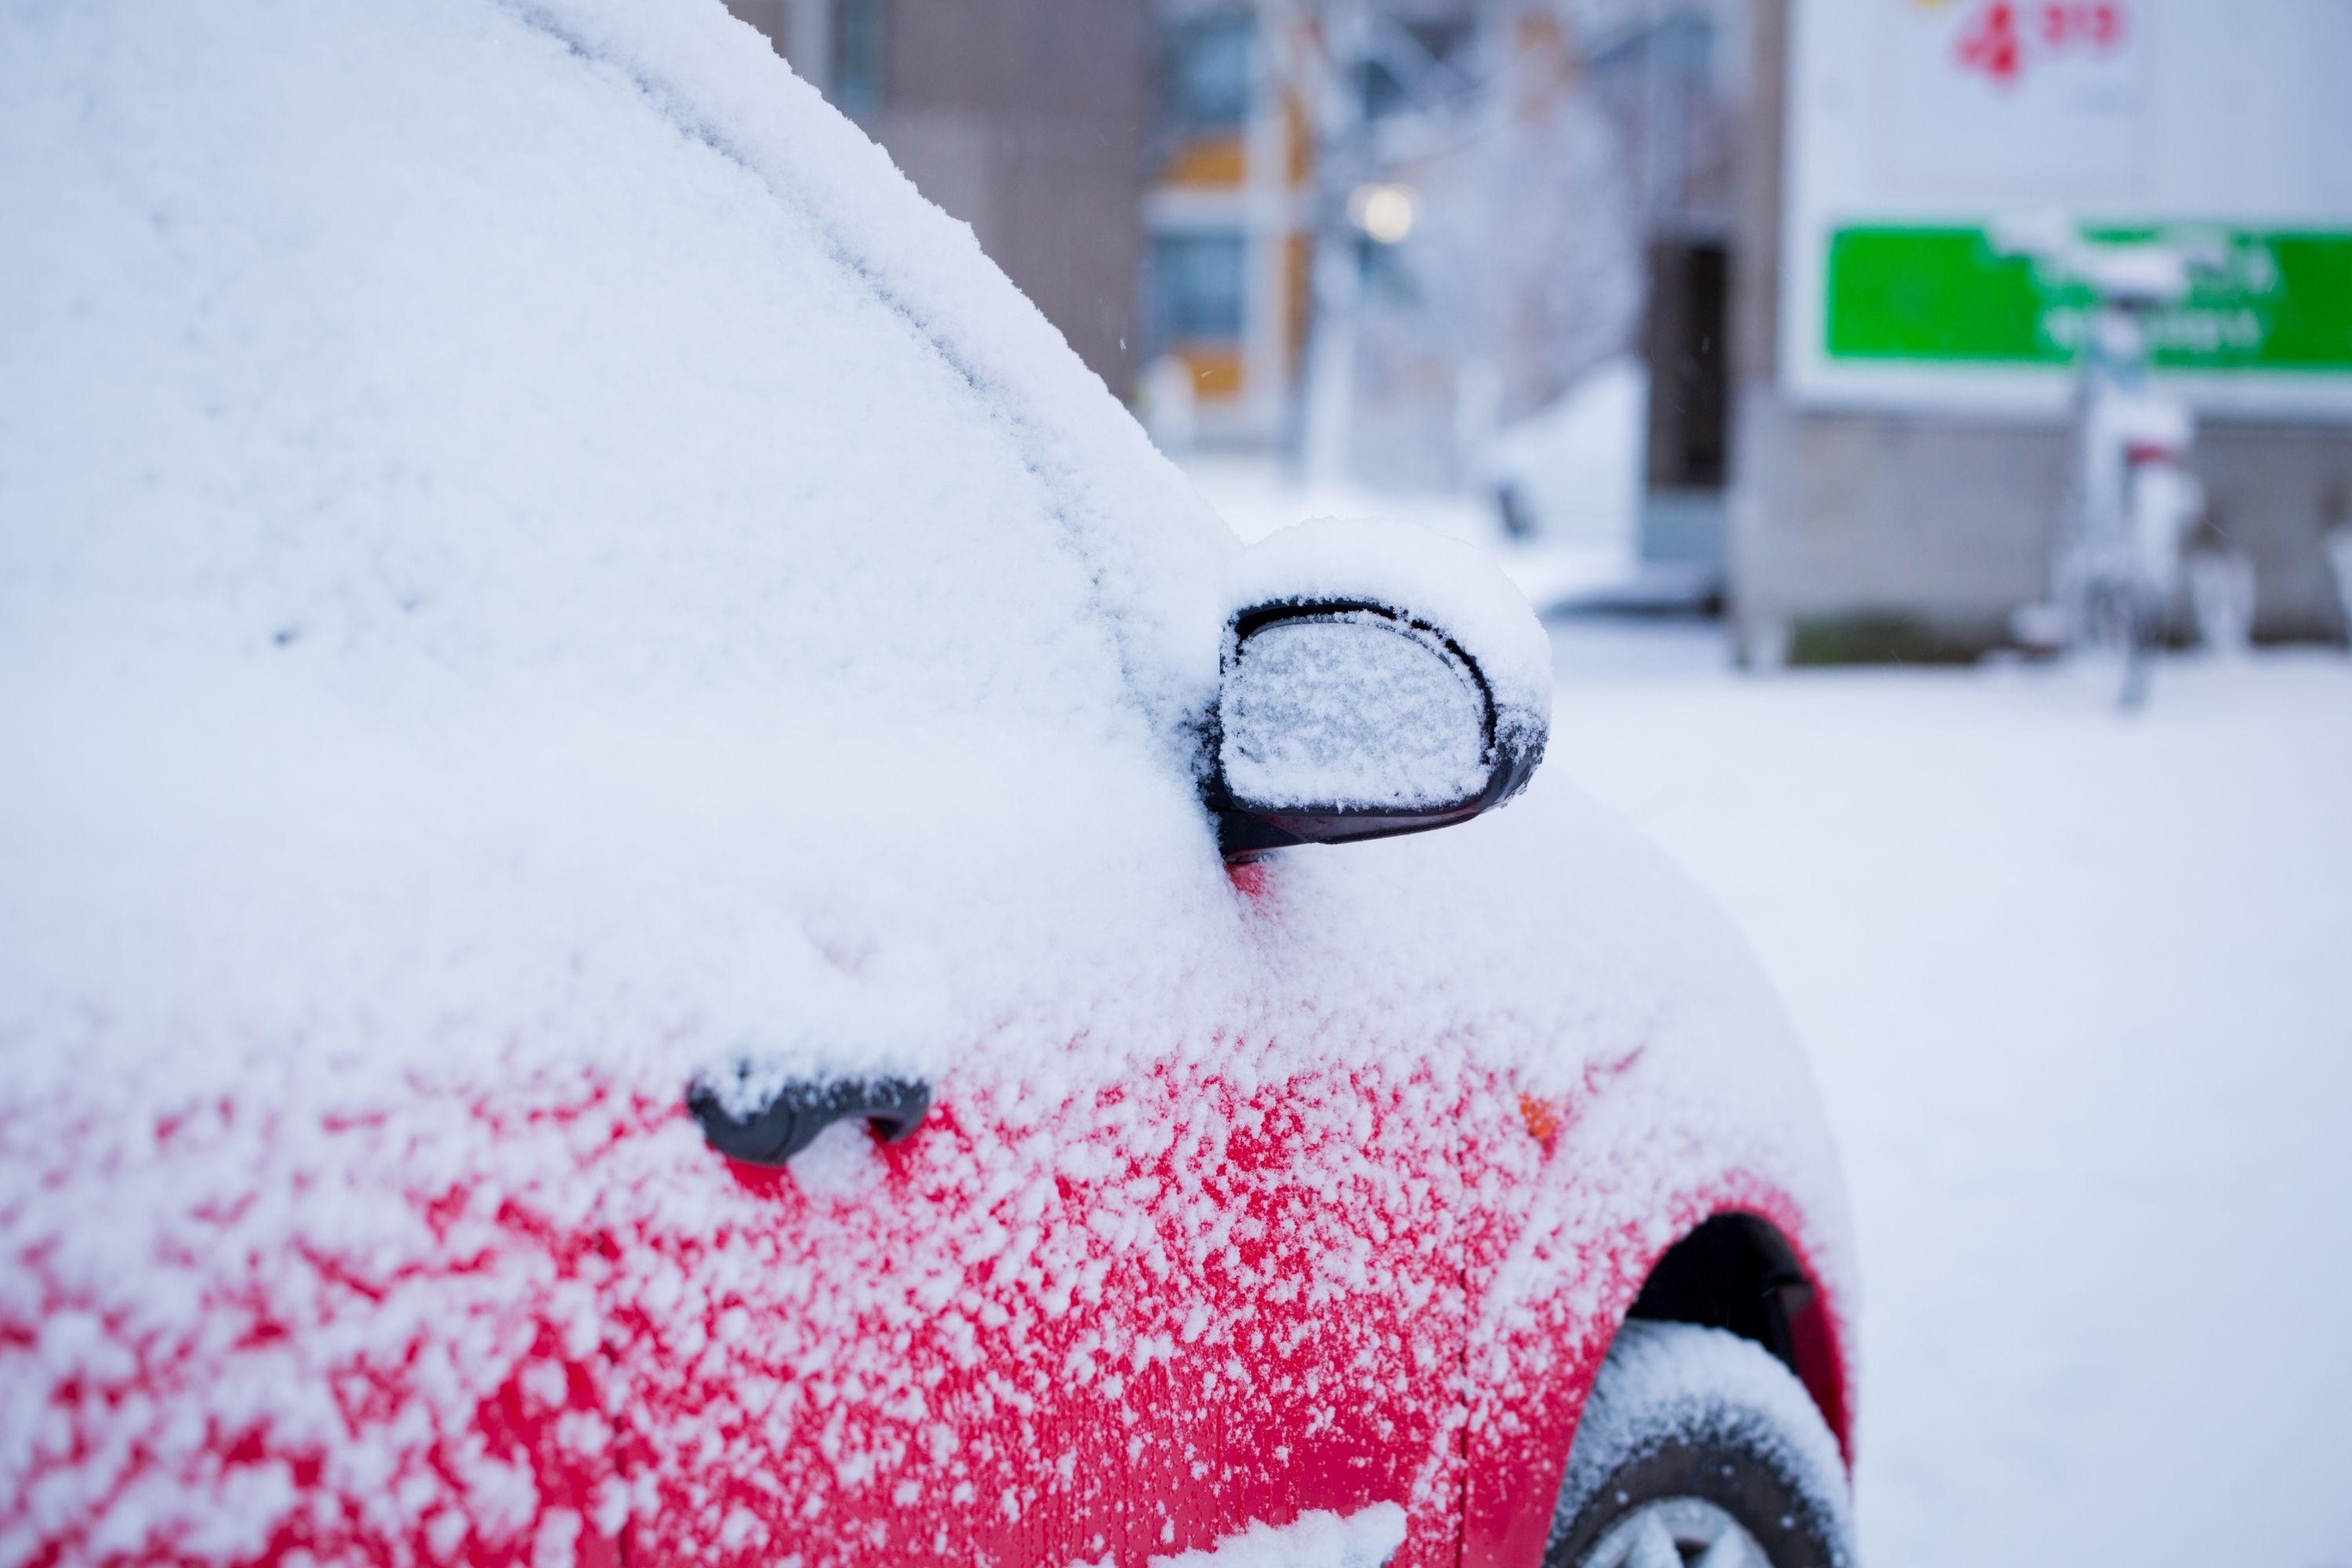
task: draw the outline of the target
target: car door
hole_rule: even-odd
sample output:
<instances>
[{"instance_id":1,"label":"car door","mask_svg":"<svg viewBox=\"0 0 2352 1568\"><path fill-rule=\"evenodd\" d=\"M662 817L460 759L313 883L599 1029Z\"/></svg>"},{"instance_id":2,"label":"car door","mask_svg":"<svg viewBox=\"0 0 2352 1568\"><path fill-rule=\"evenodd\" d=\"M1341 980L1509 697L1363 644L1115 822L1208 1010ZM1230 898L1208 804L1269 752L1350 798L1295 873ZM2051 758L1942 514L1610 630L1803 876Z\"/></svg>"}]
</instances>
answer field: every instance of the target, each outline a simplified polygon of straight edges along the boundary
<instances>
[{"instance_id":1,"label":"car door","mask_svg":"<svg viewBox=\"0 0 2352 1568\"><path fill-rule=\"evenodd\" d=\"M845 1123L776 1171L719 1156L682 1113L656 1106L599 1158L608 1250L606 1364L628 1495L627 1560L1142 1563L1322 1511L1375 1537L1407 1535L1396 1563L1452 1562L1460 1482L1461 1361L1465 1330L1454 1141L1459 1078L1424 1055L1309 1045L1242 1030L1214 1040L1177 1040L1149 1062L1045 1099L976 1062L945 1078L921 1127L894 1145Z\"/></svg>"}]
</instances>

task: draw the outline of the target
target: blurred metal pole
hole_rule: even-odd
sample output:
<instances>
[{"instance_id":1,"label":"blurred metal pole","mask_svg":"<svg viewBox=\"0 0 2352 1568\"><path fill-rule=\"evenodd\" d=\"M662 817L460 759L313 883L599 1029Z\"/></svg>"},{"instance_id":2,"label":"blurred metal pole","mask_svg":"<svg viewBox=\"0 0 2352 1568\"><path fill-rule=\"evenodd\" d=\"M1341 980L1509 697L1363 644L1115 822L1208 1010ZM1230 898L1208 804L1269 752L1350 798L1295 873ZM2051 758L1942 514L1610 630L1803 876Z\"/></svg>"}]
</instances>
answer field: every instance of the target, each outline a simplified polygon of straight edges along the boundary
<instances>
[{"instance_id":1,"label":"blurred metal pole","mask_svg":"<svg viewBox=\"0 0 2352 1568\"><path fill-rule=\"evenodd\" d=\"M1252 110L1244 127L1243 199L1248 241L1244 250L1244 310L1252 321L1286 326L1290 300L1286 255L1290 214L1293 111L1306 47L1306 12L1300 0L1259 0L1255 69L1264 79L1262 89L1251 92ZM1257 406L1269 430L1278 430L1293 373L1287 331L1251 330L1244 334L1243 384L1246 399Z\"/></svg>"},{"instance_id":2,"label":"blurred metal pole","mask_svg":"<svg viewBox=\"0 0 2352 1568\"><path fill-rule=\"evenodd\" d=\"M1367 22L1360 0L1330 0L1319 7L1318 49L1297 48L1293 83L1315 129L1313 311L1308 338L1297 469L1309 485L1337 485L1348 478L1362 296L1362 262L1348 208L1348 187L1365 163L1365 115L1357 68L1364 53Z\"/></svg>"},{"instance_id":3,"label":"blurred metal pole","mask_svg":"<svg viewBox=\"0 0 2352 1568\"><path fill-rule=\"evenodd\" d=\"M1301 473L1309 485L1325 486L1345 482L1350 470L1349 447L1356 374L1357 342L1362 294L1361 265L1357 239L1342 224L1335 234L1328 224L1318 236L1314 271L1315 312L1307 360Z\"/></svg>"},{"instance_id":4,"label":"blurred metal pole","mask_svg":"<svg viewBox=\"0 0 2352 1568\"><path fill-rule=\"evenodd\" d=\"M1647 0L1645 23L1643 122L1639 131L1643 210L1640 217L1646 232L1654 234L1674 203L1668 185L1674 173L1662 151L1673 110L1669 102L1668 50L1672 47L1668 30L1670 0Z\"/></svg>"},{"instance_id":5,"label":"blurred metal pole","mask_svg":"<svg viewBox=\"0 0 2352 1568\"><path fill-rule=\"evenodd\" d=\"M785 0L786 43L784 51L795 72L821 92L830 94L833 85L833 0Z\"/></svg>"}]
</instances>

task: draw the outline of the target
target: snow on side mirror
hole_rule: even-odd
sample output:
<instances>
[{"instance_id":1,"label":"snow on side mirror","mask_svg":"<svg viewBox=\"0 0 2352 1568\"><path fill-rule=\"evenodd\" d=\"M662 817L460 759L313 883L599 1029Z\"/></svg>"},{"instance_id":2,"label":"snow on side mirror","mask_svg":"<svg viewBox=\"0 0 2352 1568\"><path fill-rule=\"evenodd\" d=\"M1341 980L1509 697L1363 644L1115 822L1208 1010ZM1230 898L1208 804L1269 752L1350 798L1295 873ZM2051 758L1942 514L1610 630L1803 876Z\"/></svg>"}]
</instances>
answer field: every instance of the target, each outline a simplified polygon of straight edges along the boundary
<instances>
[{"instance_id":1,"label":"snow on side mirror","mask_svg":"<svg viewBox=\"0 0 2352 1568\"><path fill-rule=\"evenodd\" d=\"M1243 860L1291 844L1342 842L1418 832L1468 820L1517 795L1539 763L1549 728L1549 644L1526 601L1481 552L1405 524L1313 522L1283 531L1243 553L1235 576L1206 789L1226 858Z\"/></svg>"}]
</instances>

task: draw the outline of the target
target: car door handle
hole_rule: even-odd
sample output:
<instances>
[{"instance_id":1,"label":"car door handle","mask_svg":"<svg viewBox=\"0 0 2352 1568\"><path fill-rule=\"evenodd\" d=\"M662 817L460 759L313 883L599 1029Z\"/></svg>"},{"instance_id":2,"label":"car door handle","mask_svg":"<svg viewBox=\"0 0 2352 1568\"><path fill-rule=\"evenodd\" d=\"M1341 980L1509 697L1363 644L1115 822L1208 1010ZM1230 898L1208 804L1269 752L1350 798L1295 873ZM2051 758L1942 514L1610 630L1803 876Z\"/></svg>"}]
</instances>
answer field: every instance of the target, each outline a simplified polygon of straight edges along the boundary
<instances>
[{"instance_id":1,"label":"car door handle","mask_svg":"<svg viewBox=\"0 0 2352 1568\"><path fill-rule=\"evenodd\" d=\"M925 1080L885 1078L866 1079L791 1080L779 1087L761 1107L744 1116L728 1110L712 1087L698 1080L688 1089L688 1104L712 1148L733 1160L761 1165L782 1165L808 1146L824 1128L841 1121L866 1120L885 1143L895 1143L911 1133L929 1109L931 1089Z\"/></svg>"}]
</instances>

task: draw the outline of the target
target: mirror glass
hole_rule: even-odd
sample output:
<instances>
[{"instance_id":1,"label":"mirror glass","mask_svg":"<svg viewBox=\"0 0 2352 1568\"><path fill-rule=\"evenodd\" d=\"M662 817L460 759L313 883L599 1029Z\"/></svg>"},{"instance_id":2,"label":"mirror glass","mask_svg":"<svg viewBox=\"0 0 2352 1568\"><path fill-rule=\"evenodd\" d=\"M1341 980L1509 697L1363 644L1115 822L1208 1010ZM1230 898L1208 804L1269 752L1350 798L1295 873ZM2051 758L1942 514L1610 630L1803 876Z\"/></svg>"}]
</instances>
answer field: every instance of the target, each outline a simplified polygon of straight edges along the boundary
<instances>
[{"instance_id":1,"label":"mirror glass","mask_svg":"<svg viewBox=\"0 0 2352 1568\"><path fill-rule=\"evenodd\" d=\"M1476 797L1486 782L1486 698L1468 668L1438 639L1375 613L1340 613L1327 616L1273 622L1244 638L1223 689L1221 763L1227 787L1237 800L1253 808L1372 807L1425 811Z\"/></svg>"}]
</instances>

